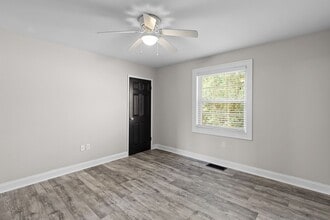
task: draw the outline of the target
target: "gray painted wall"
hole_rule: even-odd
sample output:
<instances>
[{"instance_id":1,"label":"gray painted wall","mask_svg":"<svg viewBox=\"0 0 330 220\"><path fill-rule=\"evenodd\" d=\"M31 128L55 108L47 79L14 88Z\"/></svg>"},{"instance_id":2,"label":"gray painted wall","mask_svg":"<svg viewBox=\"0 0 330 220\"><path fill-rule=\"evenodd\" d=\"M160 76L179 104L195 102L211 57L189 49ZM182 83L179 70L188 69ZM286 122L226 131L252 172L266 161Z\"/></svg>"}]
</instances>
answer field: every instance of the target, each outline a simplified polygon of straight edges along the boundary
<instances>
[{"instance_id":1,"label":"gray painted wall","mask_svg":"<svg viewBox=\"0 0 330 220\"><path fill-rule=\"evenodd\" d=\"M116 59L37 40L0 30L0 183L44 172L50 170L126 151L127 124L126 120L127 100L127 74L155 79L154 132L154 143L170 146L243 164L324 183L330 184L330 143L329 139L330 121L328 110L330 106L330 31L323 32L293 39L240 50L166 67L156 70L146 67ZM191 69L251 58L254 58L253 141L249 141L191 133ZM80 144L92 144L92 150L80 153Z\"/></svg>"},{"instance_id":2,"label":"gray painted wall","mask_svg":"<svg viewBox=\"0 0 330 220\"><path fill-rule=\"evenodd\" d=\"M162 68L156 71L155 120L155 143L173 147L263 169L277 172L327 184L330 184L330 119L329 115L330 103L330 31L328 31L292 39L239 50ZM241 60L250 59L254 59L253 88L253 141L198 134L191 131L192 69Z\"/></svg>"},{"instance_id":3,"label":"gray painted wall","mask_svg":"<svg viewBox=\"0 0 330 220\"><path fill-rule=\"evenodd\" d=\"M129 74L152 78L154 70L150 68L115 59L29 38L6 32L1 30L0 35L0 154L0 183L44 172L50 170L126 151L127 133L126 120L127 98L127 75ZM92 144L92 150L80 152L80 144Z\"/></svg>"}]
</instances>

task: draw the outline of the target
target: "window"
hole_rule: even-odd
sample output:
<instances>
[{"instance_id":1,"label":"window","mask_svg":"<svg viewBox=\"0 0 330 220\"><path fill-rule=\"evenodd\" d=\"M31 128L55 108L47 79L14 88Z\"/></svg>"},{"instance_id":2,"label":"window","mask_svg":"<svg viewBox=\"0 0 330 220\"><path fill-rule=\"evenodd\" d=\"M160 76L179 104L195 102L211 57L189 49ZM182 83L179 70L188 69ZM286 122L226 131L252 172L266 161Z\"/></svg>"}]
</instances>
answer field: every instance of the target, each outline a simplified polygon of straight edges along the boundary
<instances>
[{"instance_id":1,"label":"window","mask_svg":"<svg viewBox=\"0 0 330 220\"><path fill-rule=\"evenodd\" d=\"M241 61L193 70L192 86L193 90L193 98L192 103L193 107L192 130L194 132L221 136L238 138L252 140L252 60L244 60L246 61Z\"/></svg>"}]
</instances>

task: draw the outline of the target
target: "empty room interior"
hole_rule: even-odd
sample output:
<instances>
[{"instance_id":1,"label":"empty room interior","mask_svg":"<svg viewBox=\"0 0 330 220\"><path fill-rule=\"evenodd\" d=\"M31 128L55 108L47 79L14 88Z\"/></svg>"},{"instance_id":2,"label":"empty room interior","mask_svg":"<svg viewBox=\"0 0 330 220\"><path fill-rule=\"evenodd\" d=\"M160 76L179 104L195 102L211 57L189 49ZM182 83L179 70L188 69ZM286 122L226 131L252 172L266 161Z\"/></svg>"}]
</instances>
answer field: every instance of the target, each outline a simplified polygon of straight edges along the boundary
<instances>
[{"instance_id":1,"label":"empty room interior","mask_svg":"<svg viewBox=\"0 0 330 220\"><path fill-rule=\"evenodd\" d=\"M123 1L97 0L0 0L0 220L29 219L101 220L118 219L206 219L315 219L330 220L330 0L235 0L231 1L193 0L127 0Z\"/></svg>"}]
</instances>

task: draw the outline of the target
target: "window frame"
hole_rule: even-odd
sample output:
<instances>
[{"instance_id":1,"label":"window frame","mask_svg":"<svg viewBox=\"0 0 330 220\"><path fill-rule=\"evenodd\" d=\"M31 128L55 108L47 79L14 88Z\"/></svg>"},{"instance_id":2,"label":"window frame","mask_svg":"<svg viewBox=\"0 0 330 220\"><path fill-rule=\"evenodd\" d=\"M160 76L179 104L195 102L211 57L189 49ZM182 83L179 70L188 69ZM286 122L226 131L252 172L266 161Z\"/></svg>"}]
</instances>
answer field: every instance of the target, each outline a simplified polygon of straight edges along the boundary
<instances>
[{"instance_id":1,"label":"window frame","mask_svg":"<svg viewBox=\"0 0 330 220\"><path fill-rule=\"evenodd\" d=\"M253 65L253 59L239 61L201 68L195 69L192 70L192 132L218 136L235 138L248 140L252 140L252 114L253 116L252 107L252 95ZM200 76L226 72L243 69L244 67L246 75L245 84L245 121L246 125L245 130L232 128L219 127L207 126L201 126L197 124L198 110L198 96L201 92L201 88L196 88L202 84L197 84L197 78Z\"/></svg>"}]
</instances>

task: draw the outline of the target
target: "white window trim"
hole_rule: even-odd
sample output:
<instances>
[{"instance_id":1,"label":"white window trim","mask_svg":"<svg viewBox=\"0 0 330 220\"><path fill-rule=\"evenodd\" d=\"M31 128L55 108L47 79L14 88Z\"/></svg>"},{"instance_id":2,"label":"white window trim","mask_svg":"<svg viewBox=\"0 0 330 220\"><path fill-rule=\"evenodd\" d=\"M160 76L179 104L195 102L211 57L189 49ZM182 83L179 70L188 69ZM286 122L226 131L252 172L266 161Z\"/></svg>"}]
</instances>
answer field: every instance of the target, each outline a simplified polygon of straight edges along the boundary
<instances>
[{"instance_id":1,"label":"white window trim","mask_svg":"<svg viewBox=\"0 0 330 220\"><path fill-rule=\"evenodd\" d=\"M253 69L253 59L248 59L250 60L245 60L213 66L202 68L192 70L192 132L213 135L227 137L237 138L241 139L252 140L252 114L253 116L252 107L252 91ZM197 106L198 98L197 93L198 91L196 87L198 82L196 80L198 76L211 74L214 73L224 72L236 70L241 68L246 67L246 81L245 85L246 89L246 106L245 104L246 112L246 132L239 129L226 128L202 127L197 125Z\"/></svg>"}]
</instances>

